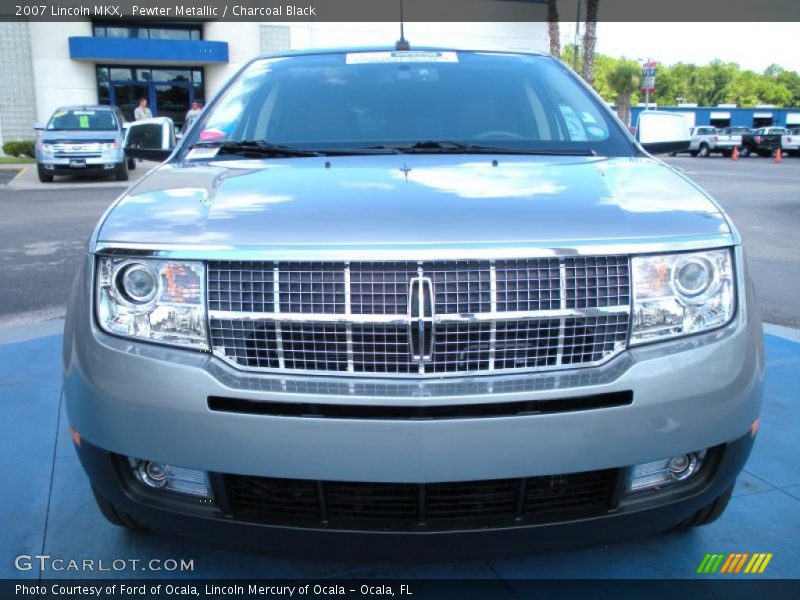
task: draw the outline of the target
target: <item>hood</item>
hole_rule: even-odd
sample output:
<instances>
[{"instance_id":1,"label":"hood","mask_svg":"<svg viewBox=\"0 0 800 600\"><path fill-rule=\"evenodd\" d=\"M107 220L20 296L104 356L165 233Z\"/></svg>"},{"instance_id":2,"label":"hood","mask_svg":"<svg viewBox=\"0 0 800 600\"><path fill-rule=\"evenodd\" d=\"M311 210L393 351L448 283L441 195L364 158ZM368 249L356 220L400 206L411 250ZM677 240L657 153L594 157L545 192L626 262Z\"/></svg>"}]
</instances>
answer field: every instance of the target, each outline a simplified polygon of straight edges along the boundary
<instances>
[{"instance_id":1,"label":"hood","mask_svg":"<svg viewBox=\"0 0 800 600\"><path fill-rule=\"evenodd\" d=\"M376 155L367 156L218 161L200 164L163 164L125 195L108 215L98 234L98 242L129 244L281 248L333 246L367 248L487 245L546 244L558 248L586 242L651 241L731 233L726 221L716 206L694 185L662 163L651 158L621 158L455 155Z\"/></svg>"},{"instance_id":2,"label":"hood","mask_svg":"<svg viewBox=\"0 0 800 600\"><path fill-rule=\"evenodd\" d=\"M90 130L43 131L41 141L47 143L70 141L74 141L80 143L84 143L90 141L104 142L106 141L110 142L118 139L120 135L120 131Z\"/></svg>"}]
</instances>

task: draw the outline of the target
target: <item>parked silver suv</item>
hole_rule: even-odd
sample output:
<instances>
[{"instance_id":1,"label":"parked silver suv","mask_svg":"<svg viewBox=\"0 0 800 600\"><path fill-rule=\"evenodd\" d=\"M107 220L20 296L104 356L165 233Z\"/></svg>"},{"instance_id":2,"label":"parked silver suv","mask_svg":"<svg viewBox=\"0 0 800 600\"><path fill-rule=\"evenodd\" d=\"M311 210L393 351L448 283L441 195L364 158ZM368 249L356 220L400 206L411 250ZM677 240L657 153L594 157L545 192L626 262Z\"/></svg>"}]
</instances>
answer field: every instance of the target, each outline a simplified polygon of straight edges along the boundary
<instances>
[{"instance_id":1,"label":"parked silver suv","mask_svg":"<svg viewBox=\"0 0 800 600\"><path fill-rule=\"evenodd\" d=\"M95 106L67 106L58 108L47 123L34 125L41 132L35 150L38 175L41 182L52 182L54 175L93 173L113 175L117 181L128 181L128 170L136 167L134 158L126 158L124 148L126 123L120 110L116 107L99 105Z\"/></svg>"},{"instance_id":2,"label":"parked silver suv","mask_svg":"<svg viewBox=\"0 0 800 600\"><path fill-rule=\"evenodd\" d=\"M764 367L761 323L739 235L722 210L696 184L645 152L684 150L690 141L682 116L650 110L640 119L637 143L595 94L563 64L547 55L439 50L359 50L264 55L247 64L217 96L175 150L169 122L131 124L128 152L165 161L124 194L99 222L70 300L64 343L65 394L73 438L103 514L113 523L286 551L305 533L319 549L343 535L361 552L409 551L388 541L418 543L415 558L432 551L454 557L474 543L484 553L558 546L708 523L722 514L757 431Z\"/></svg>"}]
</instances>

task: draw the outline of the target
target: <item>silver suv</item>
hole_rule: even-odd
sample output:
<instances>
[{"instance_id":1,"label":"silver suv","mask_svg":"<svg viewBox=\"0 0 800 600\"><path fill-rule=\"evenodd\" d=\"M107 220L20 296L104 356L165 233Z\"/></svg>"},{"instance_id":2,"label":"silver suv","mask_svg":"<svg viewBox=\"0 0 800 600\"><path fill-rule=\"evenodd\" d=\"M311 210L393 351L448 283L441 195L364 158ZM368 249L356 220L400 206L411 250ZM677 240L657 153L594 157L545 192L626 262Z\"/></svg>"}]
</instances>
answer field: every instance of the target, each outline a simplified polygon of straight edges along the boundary
<instances>
[{"instance_id":1,"label":"silver suv","mask_svg":"<svg viewBox=\"0 0 800 600\"><path fill-rule=\"evenodd\" d=\"M36 159L39 181L52 183L54 175L79 174L105 174L114 176L117 181L128 181L128 171L136 167L134 158L126 158L124 149L126 124L120 110L115 106L65 106L57 109L46 124L36 124L35 129L41 132L35 148Z\"/></svg>"},{"instance_id":2,"label":"silver suv","mask_svg":"<svg viewBox=\"0 0 800 600\"><path fill-rule=\"evenodd\" d=\"M764 366L761 322L739 235L718 205L689 179L648 154L686 149L689 135L682 116L651 110L641 117L636 142L606 105L564 65L548 55L437 50L357 50L266 55L250 62L224 87L175 149L169 122L132 124L128 138L130 155L166 160L119 198L97 226L71 296L64 351L65 394L73 438L103 514L113 523L284 550L306 535L318 549L343 535L361 552L409 551L398 540L453 557L466 548L549 548L707 523L721 515L754 441L761 404Z\"/></svg>"}]
</instances>

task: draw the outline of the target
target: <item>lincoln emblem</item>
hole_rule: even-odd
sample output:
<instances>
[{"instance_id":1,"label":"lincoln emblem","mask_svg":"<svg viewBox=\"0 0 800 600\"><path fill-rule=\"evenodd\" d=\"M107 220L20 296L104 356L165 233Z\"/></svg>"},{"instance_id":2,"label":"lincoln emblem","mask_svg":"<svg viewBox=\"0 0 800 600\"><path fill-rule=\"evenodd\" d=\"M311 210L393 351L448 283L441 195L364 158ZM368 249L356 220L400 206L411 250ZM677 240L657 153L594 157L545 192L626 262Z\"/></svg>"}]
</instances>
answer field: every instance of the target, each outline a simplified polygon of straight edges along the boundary
<instances>
[{"instance_id":1,"label":"lincoln emblem","mask_svg":"<svg viewBox=\"0 0 800 600\"><path fill-rule=\"evenodd\" d=\"M409 327L409 349L412 359L422 365L431 360L433 351L433 343L435 331L434 316L434 296L432 280L428 277L423 277L421 270L418 276L413 278L409 282L408 308L407 312Z\"/></svg>"}]
</instances>

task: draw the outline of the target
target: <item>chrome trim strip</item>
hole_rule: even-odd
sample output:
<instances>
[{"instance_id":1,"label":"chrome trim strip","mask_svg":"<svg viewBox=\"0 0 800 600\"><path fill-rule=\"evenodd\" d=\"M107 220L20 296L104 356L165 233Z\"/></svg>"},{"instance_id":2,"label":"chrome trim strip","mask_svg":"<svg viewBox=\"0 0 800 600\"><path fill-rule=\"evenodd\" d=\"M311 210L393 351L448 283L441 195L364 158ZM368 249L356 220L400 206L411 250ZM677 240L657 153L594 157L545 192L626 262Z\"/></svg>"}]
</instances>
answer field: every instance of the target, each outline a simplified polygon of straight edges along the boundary
<instances>
[{"instance_id":1,"label":"chrome trim strip","mask_svg":"<svg viewBox=\"0 0 800 600\"><path fill-rule=\"evenodd\" d=\"M566 301L566 288L567 284L566 277L566 266L562 258L559 262L559 292L560 310L563 311L567 310ZM561 366L563 358L563 351L565 339L566 318L560 318L557 348L556 364Z\"/></svg>"},{"instance_id":2,"label":"chrome trim strip","mask_svg":"<svg viewBox=\"0 0 800 600\"><path fill-rule=\"evenodd\" d=\"M256 321L276 321L326 323L383 324L391 325L408 324L410 319L406 314L388 315L374 314L361 314L285 313L262 313L210 310L209 319ZM500 320L520 320L551 319L575 317L597 317L615 314L628 314L630 310L629 304L620 306L572 309L470 313L460 314L439 314L419 320L437 323L454 322L482 322Z\"/></svg>"},{"instance_id":3,"label":"chrome trim strip","mask_svg":"<svg viewBox=\"0 0 800 600\"><path fill-rule=\"evenodd\" d=\"M496 264L493 259L490 263L490 303L491 313L497 314L497 283ZM488 364L488 371L494 371L495 367L496 345L497 324L496 320L492 320L490 328L489 366Z\"/></svg>"},{"instance_id":4,"label":"chrome trim strip","mask_svg":"<svg viewBox=\"0 0 800 600\"><path fill-rule=\"evenodd\" d=\"M351 271L350 264L349 262L345 264L344 276L345 314L350 317L352 311L351 302ZM352 329L352 324L348 323L346 327L346 342L347 368L348 372L354 372L354 353Z\"/></svg>"},{"instance_id":5,"label":"chrome trim strip","mask_svg":"<svg viewBox=\"0 0 800 600\"><path fill-rule=\"evenodd\" d=\"M280 292L279 288L280 270L276 264L273 269L273 310L280 313ZM275 327L277 352L280 369L285 369L285 359L282 336L282 330L280 322L278 322Z\"/></svg>"},{"instance_id":6,"label":"chrome trim strip","mask_svg":"<svg viewBox=\"0 0 800 600\"><path fill-rule=\"evenodd\" d=\"M347 377L357 377L363 380L386 379L406 379L412 381L422 378L455 378L468 379L478 375L523 375L529 373L537 373L551 371L580 369L599 366L603 365L624 352L626 348L620 348L610 353L599 361L541 367L496 369L492 371L484 370L477 370L428 373L392 373L386 372L374 373L321 370L289 369L274 369L259 367L247 367L230 359L215 349L213 355L236 370L261 374L286 375L336 378Z\"/></svg>"},{"instance_id":7,"label":"chrome trim strip","mask_svg":"<svg viewBox=\"0 0 800 600\"><path fill-rule=\"evenodd\" d=\"M152 244L106 241L98 241L92 250L99 254L194 260L301 261L326 262L365 261L373 262L390 261L489 259L522 259L577 256L646 254L711 249L737 245L730 233L700 236L677 236L669 238L640 238L609 240L599 243L595 240L565 240L555 244L551 242L502 241L477 244L465 242L461 244L417 244L413 246L372 244L340 246L320 245L296 245L274 246L269 245L183 244Z\"/></svg>"}]
</instances>

